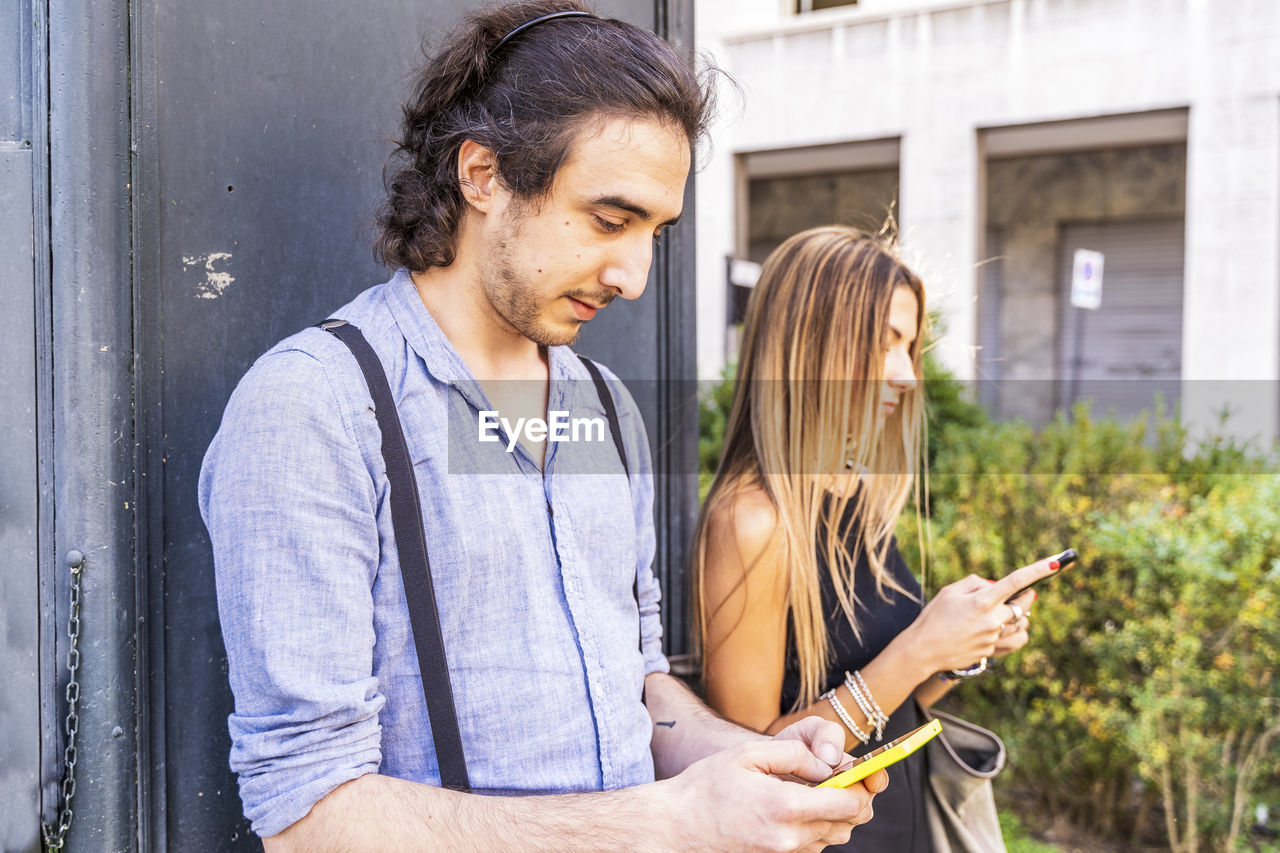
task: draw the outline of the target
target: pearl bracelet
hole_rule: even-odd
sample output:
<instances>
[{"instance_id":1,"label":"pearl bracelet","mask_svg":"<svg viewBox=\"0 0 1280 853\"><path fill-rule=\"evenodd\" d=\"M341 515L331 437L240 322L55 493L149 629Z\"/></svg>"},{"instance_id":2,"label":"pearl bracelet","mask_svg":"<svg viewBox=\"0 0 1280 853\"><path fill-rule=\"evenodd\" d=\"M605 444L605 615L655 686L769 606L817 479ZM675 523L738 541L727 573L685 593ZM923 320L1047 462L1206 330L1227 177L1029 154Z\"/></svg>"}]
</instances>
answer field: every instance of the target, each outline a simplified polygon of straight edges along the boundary
<instances>
[{"instance_id":1,"label":"pearl bracelet","mask_svg":"<svg viewBox=\"0 0 1280 853\"><path fill-rule=\"evenodd\" d=\"M845 684L866 716L869 723L875 726L876 741L882 740L883 731L890 719L876 701L860 670L856 670L851 674L847 672Z\"/></svg>"},{"instance_id":2,"label":"pearl bracelet","mask_svg":"<svg viewBox=\"0 0 1280 853\"><path fill-rule=\"evenodd\" d=\"M878 721L875 716L871 708L862 695L860 690L851 677L846 674L845 686L862 712L867 721L870 726L876 726ZM882 739L877 736L877 740Z\"/></svg>"},{"instance_id":3,"label":"pearl bracelet","mask_svg":"<svg viewBox=\"0 0 1280 853\"><path fill-rule=\"evenodd\" d=\"M859 727L837 697L835 688L824 693L819 699L828 701L836 714L855 738L865 745L870 742L871 734L865 731Z\"/></svg>"},{"instance_id":4,"label":"pearl bracelet","mask_svg":"<svg viewBox=\"0 0 1280 853\"><path fill-rule=\"evenodd\" d=\"M877 742L884 739L884 725L888 723L888 718L877 704L867 685L867 681L861 680L861 671L854 674L845 671L845 687L865 716L869 725L876 726L876 738Z\"/></svg>"}]
</instances>

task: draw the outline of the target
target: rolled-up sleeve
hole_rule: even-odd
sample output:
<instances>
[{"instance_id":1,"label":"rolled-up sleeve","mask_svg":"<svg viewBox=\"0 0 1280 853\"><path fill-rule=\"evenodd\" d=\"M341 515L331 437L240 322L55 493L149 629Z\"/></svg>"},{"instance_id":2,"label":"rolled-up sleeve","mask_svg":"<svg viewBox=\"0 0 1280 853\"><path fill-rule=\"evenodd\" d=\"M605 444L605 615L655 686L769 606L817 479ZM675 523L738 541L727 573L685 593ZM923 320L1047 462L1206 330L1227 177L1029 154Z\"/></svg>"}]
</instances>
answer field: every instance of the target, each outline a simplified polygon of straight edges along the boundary
<instances>
[{"instance_id":1,"label":"rolled-up sleeve","mask_svg":"<svg viewBox=\"0 0 1280 853\"><path fill-rule=\"evenodd\" d=\"M288 349L269 353L257 362L234 392L202 467L198 498L214 551L218 607L235 704L228 723L232 740L231 767L237 773L246 814L259 836L275 835L306 815L315 803L342 783L379 769L381 760L379 714L385 702L373 673L374 630L372 585L379 565L378 494L348 414L341 405L324 362L307 353Z\"/></svg>"}]
</instances>

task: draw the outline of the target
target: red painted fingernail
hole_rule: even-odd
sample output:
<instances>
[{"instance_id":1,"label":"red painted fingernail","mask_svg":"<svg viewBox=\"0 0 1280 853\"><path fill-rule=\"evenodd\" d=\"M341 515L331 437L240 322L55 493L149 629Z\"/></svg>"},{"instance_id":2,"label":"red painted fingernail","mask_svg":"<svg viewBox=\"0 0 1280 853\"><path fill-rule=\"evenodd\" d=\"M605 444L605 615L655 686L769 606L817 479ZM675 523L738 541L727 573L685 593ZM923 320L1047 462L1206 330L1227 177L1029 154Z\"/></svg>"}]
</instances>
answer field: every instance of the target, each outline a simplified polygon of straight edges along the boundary
<instances>
[{"instance_id":1,"label":"red painted fingernail","mask_svg":"<svg viewBox=\"0 0 1280 853\"><path fill-rule=\"evenodd\" d=\"M1060 570L1060 563L1056 560L1054 560L1049 562L1049 568L1054 571Z\"/></svg>"}]
</instances>

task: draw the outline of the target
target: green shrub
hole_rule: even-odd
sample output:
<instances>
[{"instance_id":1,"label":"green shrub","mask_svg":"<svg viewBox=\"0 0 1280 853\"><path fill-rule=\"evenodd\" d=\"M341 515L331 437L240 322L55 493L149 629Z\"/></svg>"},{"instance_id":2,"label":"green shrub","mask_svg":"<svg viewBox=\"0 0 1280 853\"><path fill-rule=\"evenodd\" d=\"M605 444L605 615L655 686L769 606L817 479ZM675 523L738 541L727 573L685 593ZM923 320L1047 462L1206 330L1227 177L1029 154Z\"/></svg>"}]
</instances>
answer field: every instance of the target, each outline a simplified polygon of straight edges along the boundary
<instances>
[{"instance_id":1,"label":"green shrub","mask_svg":"<svg viewBox=\"0 0 1280 853\"><path fill-rule=\"evenodd\" d=\"M981 406L971 400L962 383L954 381L950 373L940 365L930 352L926 352L923 363L925 383L925 407L928 415L927 444L927 460L935 460L938 456L944 433L952 431L966 431L984 427L990 420Z\"/></svg>"},{"instance_id":2,"label":"green shrub","mask_svg":"<svg viewBox=\"0 0 1280 853\"><path fill-rule=\"evenodd\" d=\"M1162 808L1167 838L1173 850L1234 849L1251 792L1275 779L1280 763L1276 748L1280 727L1280 481L1263 458L1225 440L1205 442L1188 455L1186 433L1159 413L1148 423L1093 422L1079 406L1070 421L1062 416L1040 431L1018 422L970 427L939 423L931 484L931 590L971 571L991 578L1070 545L1082 552L1081 564L1039 588L1031 643L987 676L952 692L962 713L1001 732L1010 748L1011 782L1079 825L1117 838L1153 831L1151 815ZM899 540L911 551L916 538L904 530Z\"/></svg>"},{"instance_id":3,"label":"green shrub","mask_svg":"<svg viewBox=\"0 0 1280 853\"><path fill-rule=\"evenodd\" d=\"M1126 692L1127 705L1111 701L1126 723L1123 733L1127 747L1138 757L1139 772L1160 790L1170 846L1176 851L1196 851L1202 839L1217 849L1234 851L1251 793L1260 781L1280 768L1280 618L1280 480L1274 476L1255 476L1216 486L1206 497L1193 499L1185 515L1170 519L1168 510L1150 506L1100 528L1097 543L1132 577L1136 618L1127 619L1098 644L1099 659L1109 673L1132 672L1134 688Z\"/></svg>"},{"instance_id":4,"label":"green shrub","mask_svg":"<svg viewBox=\"0 0 1280 853\"><path fill-rule=\"evenodd\" d=\"M1021 820L1007 809L1002 809L998 816L1003 836L1008 853L1062 853L1062 848L1057 846L1038 841L1029 836Z\"/></svg>"},{"instance_id":5,"label":"green shrub","mask_svg":"<svg viewBox=\"0 0 1280 853\"><path fill-rule=\"evenodd\" d=\"M699 384L699 504L704 501L714 477L720 457L733 396L735 369L734 364L726 365L719 380Z\"/></svg>"}]
</instances>

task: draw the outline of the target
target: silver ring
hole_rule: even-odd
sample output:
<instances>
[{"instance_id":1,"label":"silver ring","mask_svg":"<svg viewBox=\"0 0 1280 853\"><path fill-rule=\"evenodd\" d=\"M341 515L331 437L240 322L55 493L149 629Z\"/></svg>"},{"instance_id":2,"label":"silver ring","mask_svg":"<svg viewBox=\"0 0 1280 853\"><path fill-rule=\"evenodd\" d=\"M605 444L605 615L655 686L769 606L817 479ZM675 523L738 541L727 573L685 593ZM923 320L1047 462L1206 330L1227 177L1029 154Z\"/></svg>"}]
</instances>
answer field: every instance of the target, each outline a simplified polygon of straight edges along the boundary
<instances>
[{"instance_id":1,"label":"silver ring","mask_svg":"<svg viewBox=\"0 0 1280 853\"><path fill-rule=\"evenodd\" d=\"M1008 604L1013 614L1012 623L1016 623L1025 616L1025 611L1018 605L1013 603Z\"/></svg>"}]
</instances>

